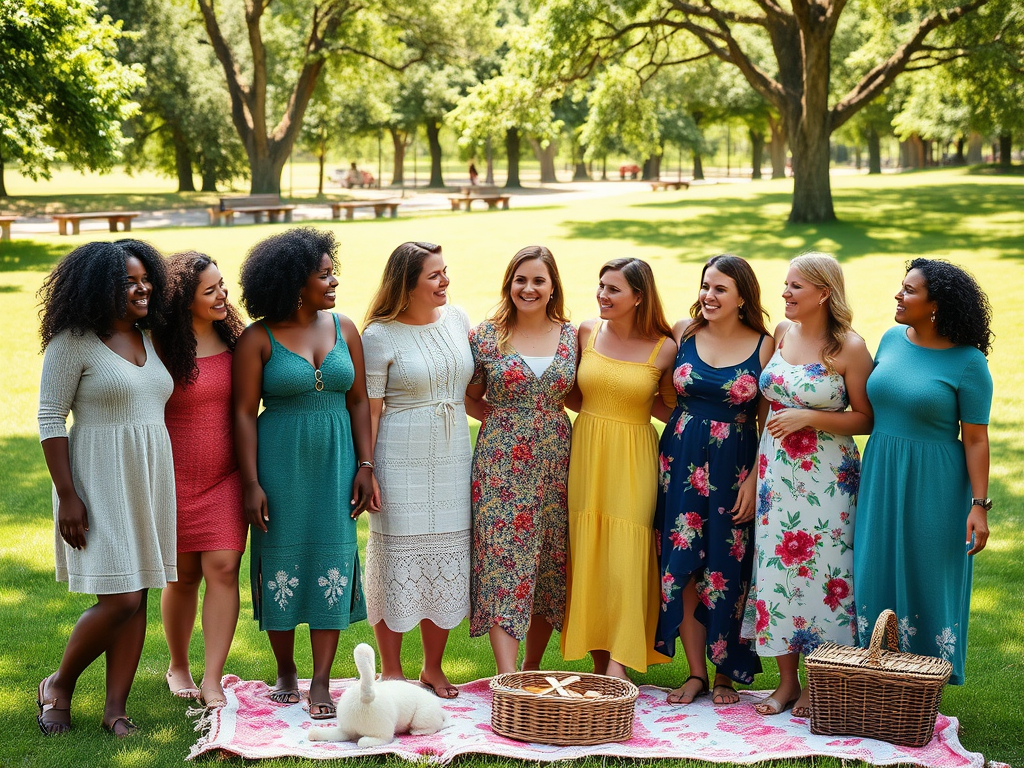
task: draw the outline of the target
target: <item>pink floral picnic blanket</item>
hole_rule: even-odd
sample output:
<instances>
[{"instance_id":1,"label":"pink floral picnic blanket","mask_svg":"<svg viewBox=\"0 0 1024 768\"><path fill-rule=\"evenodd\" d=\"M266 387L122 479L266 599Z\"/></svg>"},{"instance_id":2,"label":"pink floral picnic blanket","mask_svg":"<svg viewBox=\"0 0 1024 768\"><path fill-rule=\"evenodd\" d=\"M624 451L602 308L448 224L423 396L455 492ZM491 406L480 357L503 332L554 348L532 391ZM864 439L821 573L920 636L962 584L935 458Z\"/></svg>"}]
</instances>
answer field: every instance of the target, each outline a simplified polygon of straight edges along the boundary
<instances>
[{"instance_id":1,"label":"pink floral picnic blanket","mask_svg":"<svg viewBox=\"0 0 1024 768\"><path fill-rule=\"evenodd\" d=\"M250 759L292 756L319 759L332 759L392 753L411 761L446 764L459 754L480 753L536 761L555 761L595 755L608 755L642 759L675 758L744 764L760 763L765 760L822 755L862 761L875 765L912 764L934 768L986 768L984 756L964 750L957 737L957 720L939 714L933 741L923 748L906 748L871 739L811 735L807 720L785 714L768 718L758 715L752 706L767 695L767 691L742 691L739 704L714 708L707 696L684 708L666 703L666 689L642 685L636 706L632 737L629 741L591 746L560 747L519 742L499 736L491 730L491 696L487 678L459 686L460 697L444 703L451 724L433 736L399 736L390 745L361 749L351 742L332 743L310 742L306 734L314 724L329 725L330 721L315 724L302 704L280 705L268 699L269 686L261 681L244 681L230 675L223 678L228 706L203 713L197 728L202 734L188 759L217 750ZM336 699L353 680L332 681L332 693ZM997 768L1000 764L990 763L987 768Z\"/></svg>"}]
</instances>

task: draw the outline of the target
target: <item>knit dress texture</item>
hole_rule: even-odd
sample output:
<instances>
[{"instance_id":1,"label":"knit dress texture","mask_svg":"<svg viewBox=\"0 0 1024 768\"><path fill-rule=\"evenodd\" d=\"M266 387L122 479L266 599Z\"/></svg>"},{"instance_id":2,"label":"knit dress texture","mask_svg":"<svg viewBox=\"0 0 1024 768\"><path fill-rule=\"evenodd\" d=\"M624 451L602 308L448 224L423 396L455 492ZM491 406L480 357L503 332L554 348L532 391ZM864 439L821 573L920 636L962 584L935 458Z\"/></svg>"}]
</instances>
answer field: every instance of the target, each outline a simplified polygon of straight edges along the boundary
<instances>
[{"instance_id":1,"label":"knit dress texture","mask_svg":"<svg viewBox=\"0 0 1024 768\"><path fill-rule=\"evenodd\" d=\"M563 404L574 383L577 352L576 329L568 322L561 327L557 349L547 369L539 376L515 350L503 354L498 347L497 330L489 321L476 328L469 338L476 365L473 384L486 383L486 397L490 409L481 427L475 449L472 476L473 534L470 635L483 636L496 624L515 639L524 640L533 615L539 615L557 630L562 628L565 605L568 528L567 489L571 427Z\"/></svg>"},{"instance_id":2,"label":"knit dress texture","mask_svg":"<svg viewBox=\"0 0 1024 768\"><path fill-rule=\"evenodd\" d=\"M232 352L226 350L218 354L195 359L199 372L196 380L185 386L176 383L165 410L165 419L173 450L177 507L177 552L199 552L221 550L244 551L248 526L243 512L241 483L235 452L232 411Z\"/></svg>"},{"instance_id":3,"label":"knit dress texture","mask_svg":"<svg viewBox=\"0 0 1024 768\"><path fill-rule=\"evenodd\" d=\"M472 453L464 399L475 366L468 340L469 320L461 308L443 306L439 320L425 325L409 325L396 321L371 323L362 334L369 398L384 398L375 449L375 474L381 490L382 512L369 515L370 531L366 553L366 585L369 620L373 625L383 620L393 632L408 632L426 618L445 630L457 626L469 613L471 517L470 476Z\"/></svg>"},{"instance_id":4,"label":"knit dress texture","mask_svg":"<svg viewBox=\"0 0 1024 768\"><path fill-rule=\"evenodd\" d=\"M268 501L267 532L251 526L251 583L254 611L261 630L291 630L303 622L313 629L343 629L366 616L361 584L355 520L351 518L350 502L357 463L346 396L355 379L354 367L335 315L336 343L318 368L277 341L269 330L272 354L264 366L262 396L265 409L258 418L257 474Z\"/></svg>"},{"instance_id":5,"label":"knit dress texture","mask_svg":"<svg viewBox=\"0 0 1024 768\"><path fill-rule=\"evenodd\" d=\"M562 656L568 660L580 659L591 650L609 651L613 660L643 673L650 664L670 661L668 657L654 650L654 635L659 613L658 565L653 528L658 482L658 434L651 422L651 408L659 390L660 370L653 364L666 338L659 339L647 362L627 362L606 357L593 348L603 323L597 322L582 353L577 378L582 395L582 409L573 426L568 486L570 554L566 616L561 637Z\"/></svg>"},{"instance_id":6,"label":"knit dress texture","mask_svg":"<svg viewBox=\"0 0 1024 768\"><path fill-rule=\"evenodd\" d=\"M73 482L89 516L85 547L78 551L66 544L55 527L56 578L69 584L69 591L92 594L123 594L151 588L162 588L176 579L175 488L171 445L164 422L164 407L173 390L173 380L157 356L148 335L143 334L146 362L139 367L110 349L91 330L78 335L69 330L56 335L45 349L38 416L40 439L67 437ZM56 524L59 502L54 488L53 509ZM69 431L65 426L69 412L75 419Z\"/></svg>"},{"instance_id":7,"label":"knit dress texture","mask_svg":"<svg viewBox=\"0 0 1024 768\"><path fill-rule=\"evenodd\" d=\"M875 357L875 367L867 382L867 393L874 411L874 429L865 447L854 551L854 591L860 644L866 647L879 612L891 608L897 615L901 649L912 653L940 657L953 663L952 684L964 683L973 560L965 547L966 522L971 506L972 495L963 445L959 439L960 423L988 424L991 404L992 382L985 356L975 347L959 346L947 349L930 349L913 344L907 337L905 326L897 326L884 334Z\"/></svg>"}]
</instances>

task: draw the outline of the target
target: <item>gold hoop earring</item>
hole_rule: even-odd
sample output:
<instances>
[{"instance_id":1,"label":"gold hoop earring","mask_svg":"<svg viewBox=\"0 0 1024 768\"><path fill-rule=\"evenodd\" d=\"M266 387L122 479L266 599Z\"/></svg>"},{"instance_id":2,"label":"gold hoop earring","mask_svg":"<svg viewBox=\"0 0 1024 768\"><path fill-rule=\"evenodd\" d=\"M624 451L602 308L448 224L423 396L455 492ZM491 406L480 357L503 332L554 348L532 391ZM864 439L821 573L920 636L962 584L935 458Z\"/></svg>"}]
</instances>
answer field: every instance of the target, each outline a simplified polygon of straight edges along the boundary
<instances>
[{"instance_id":1,"label":"gold hoop earring","mask_svg":"<svg viewBox=\"0 0 1024 768\"><path fill-rule=\"evenodd\" d=\"M297 309L301 308L303 304L302 297L300 296L298 300L297 307Z\"/></svg>"},{"instance_id":2,"label":"gold hoop earring","mask_svg":"<svg viewBox=\"0 0 1024 768\"><path fill-rule=\"evenodd\" d=\"M937 311L933 310L930 317L931 322L934 323L936 322L936 312Z\"/></svg>"}]
</instances>

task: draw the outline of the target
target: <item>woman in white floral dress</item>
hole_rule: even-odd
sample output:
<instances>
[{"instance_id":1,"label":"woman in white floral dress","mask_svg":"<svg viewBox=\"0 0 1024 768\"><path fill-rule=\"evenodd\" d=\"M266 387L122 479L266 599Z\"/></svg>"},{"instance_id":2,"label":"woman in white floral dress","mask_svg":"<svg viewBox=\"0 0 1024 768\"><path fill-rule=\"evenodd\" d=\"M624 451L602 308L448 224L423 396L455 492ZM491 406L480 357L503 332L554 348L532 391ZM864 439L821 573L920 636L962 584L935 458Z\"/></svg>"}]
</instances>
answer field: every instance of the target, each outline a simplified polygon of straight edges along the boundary
<instances>
[{"instance_id":1,"label":"woman in white floral dress","mask_svg":"<svg viewBox=\"0 0 1024 768\"><path fill-rule=\"evenodd\" d=\"M852 592L853 532L860 459L851 435L869 433L873 422L865 387L873 363L863 339L852 330L841 269L833 257L823 254L806 254L791 261L784 292L786 318L775 331L778 349L761 373L760 389L770 403L770 414L760 443L758 494L755 530L755 573L746 608L743 636L753 638L759 655L777 657L781 684L756 710L763 715L778 714L792 705L795 717L809 716L807 690L801 691L798 673L799 655L808 653L824 640L850 645L856 643L855 605Z\"/></svg>"}]
</instances>

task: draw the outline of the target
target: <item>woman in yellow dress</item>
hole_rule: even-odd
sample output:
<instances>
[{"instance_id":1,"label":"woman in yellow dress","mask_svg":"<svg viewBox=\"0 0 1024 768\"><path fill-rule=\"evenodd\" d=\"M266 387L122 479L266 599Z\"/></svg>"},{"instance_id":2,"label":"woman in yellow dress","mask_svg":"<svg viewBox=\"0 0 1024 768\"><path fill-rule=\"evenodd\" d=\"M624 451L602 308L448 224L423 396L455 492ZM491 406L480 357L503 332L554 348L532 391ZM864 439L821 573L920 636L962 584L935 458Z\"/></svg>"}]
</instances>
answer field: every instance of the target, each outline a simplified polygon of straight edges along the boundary
<instances>
[{"instance_id":1,"label":"woman in yellow dress","mask_svg":"<svg viewBox=\"0 0 1024 768\"><path fill-rule=\"evenodd\" d=\"M645 672L648 664L671 661L653 648L659 607L658 568L652 524L656 506L658 475L658 435L651 422L652 406L659 415L669 413L658 392L672 390L671 372L676 350L649 264L636 258L619 258L606 263L601 269L597 297L601 319L585 321L579 329L580 360L576 389L565 403L579 414L573 429L568 486L570 553L566 614L561 642L562 657L570 661L591 653L595 673L627 678L626 667Z\"/></svg>"}]
</instances>

